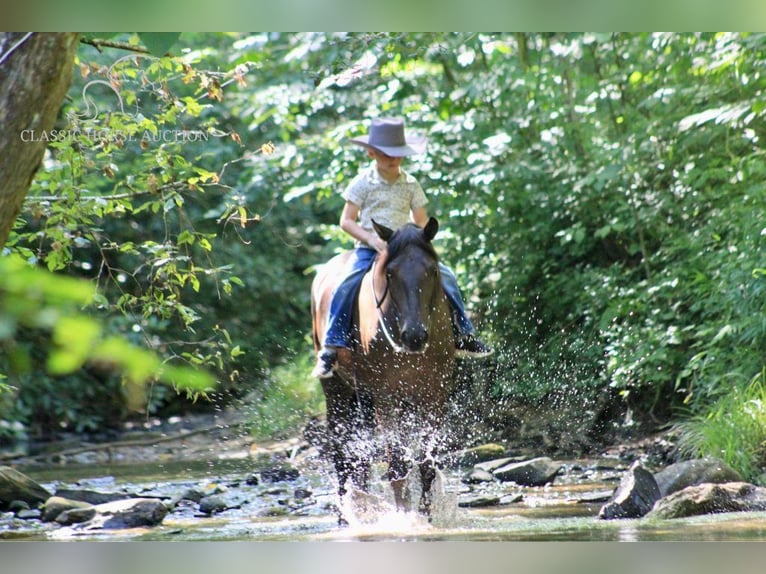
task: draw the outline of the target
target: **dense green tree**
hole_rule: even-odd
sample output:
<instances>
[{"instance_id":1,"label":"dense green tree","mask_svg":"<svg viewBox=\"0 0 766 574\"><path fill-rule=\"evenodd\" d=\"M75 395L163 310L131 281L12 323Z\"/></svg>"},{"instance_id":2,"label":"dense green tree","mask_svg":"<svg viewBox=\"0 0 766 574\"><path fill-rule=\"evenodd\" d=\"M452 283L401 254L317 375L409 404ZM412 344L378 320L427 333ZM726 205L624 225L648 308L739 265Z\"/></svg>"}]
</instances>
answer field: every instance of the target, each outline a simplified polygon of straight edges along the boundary
<instances>
[{"instance_id":1,"label":"dense green tree","mask_svg":"<svg viewBox=\"0 0 766 574\"><path fill-rule=\"evenodd\" d=\"M101 287L98 309L110 333L119 333L171 360L208 366L224 384L218 398L275 396L274 370L294 361L303 366L309 349L308 289L312 267L349 243L337 230L341 191L365 158L347 139L365 130L372 115L404 115L410 128L429 135L429 153L409 163L431 198L429 209L441 222L438 250L457 272L477 324L498 349L494 367L482 373L495 406L522 402L551 412L575 405L561 425L575 440L600 441L636 422L657 426L689 413L702 418L722 397L745 396L766 363L763 241L765 36L761 34L417 33L259 33L251 34L182 34L168 58L80 46L73 85L58 124L64 129L79 128L79 136L50 143L45 168L37 176L8 247L54 271L89 278ZM170 395L155 398L153 408L186 408ZM94 385L87 372L73 375L72 388ZM30 332L17 343L38 349L37 333ZM113 40L137 45L140 39L127 35ZM166 133L198 136L162 140ZM133 134L120 140L104 134Z\"/></svg>"}]
</instances>

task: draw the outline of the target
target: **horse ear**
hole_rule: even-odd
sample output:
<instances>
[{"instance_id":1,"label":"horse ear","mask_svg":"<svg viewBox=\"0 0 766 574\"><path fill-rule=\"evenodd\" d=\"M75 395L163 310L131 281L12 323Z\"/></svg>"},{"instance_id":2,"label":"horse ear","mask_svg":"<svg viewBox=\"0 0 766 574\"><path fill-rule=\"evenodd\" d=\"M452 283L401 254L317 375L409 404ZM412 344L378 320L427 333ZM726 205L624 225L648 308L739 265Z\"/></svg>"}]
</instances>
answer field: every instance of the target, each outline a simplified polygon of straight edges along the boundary
<instances>
[{"instance_id":1,"label":"horse ear","mask_svg":"<svg viewBox=\"0 0 766 574\"><path fill-rule=\"evenodd\" d=\"M387 227L383 225L378 223L373 219L372 221L373 227L378 236L386 242L390 240L394 232L394 231Z\"/></svg>"},{"instance_id":2,"label":"horse ear","mask_svg":"<svg viewBox=\"0 0 766 574\"><path fill-rule=\"evenodd\" d=\"M430 217L424 229L424 235L427 240L430 241L434 238L438 231L439 226L438 222L434 217Z\"/></svg>"}]
</instances>

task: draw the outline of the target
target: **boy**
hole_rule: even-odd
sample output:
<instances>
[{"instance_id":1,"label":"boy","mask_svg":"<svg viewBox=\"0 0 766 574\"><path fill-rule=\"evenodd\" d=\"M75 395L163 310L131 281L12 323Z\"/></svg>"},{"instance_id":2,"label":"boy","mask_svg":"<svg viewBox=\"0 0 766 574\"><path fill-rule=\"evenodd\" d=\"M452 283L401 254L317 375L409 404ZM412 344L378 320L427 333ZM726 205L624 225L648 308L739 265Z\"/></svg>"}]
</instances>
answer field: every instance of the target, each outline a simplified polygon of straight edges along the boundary
<instances>
[{"instance_id":1,"label":"boy","mask_svg":"<svg viewBox=\"0 0 766 574\"><path fill-rule=\"evenodd\" d=\"M422 228L428 220L426 208L427 199L419 183L400 167L404 157L425 152L426 138L406 137L403 120L398 118L377 118L372 121L369 134L349 140L366 148L367 154L373 161L369 167L362 170L350 183L342 195L346 201L340 220L340 227L355 239L356 248L346 273L346 277L337 288L333 295L323 347L317 355L317 362L312 375L321 379L330 378L337 363L337 348L347 348L355 299L362 278L371 266L377 254L386 250L386 244L373 230L372 219L394 231L411 220ZM466 315L462 297L454 274L445 266L440 264L443 287L451 307L458 355L479 357L491 354L492 350L475 337L473 325Z\"/></svg>"}]
</instances>

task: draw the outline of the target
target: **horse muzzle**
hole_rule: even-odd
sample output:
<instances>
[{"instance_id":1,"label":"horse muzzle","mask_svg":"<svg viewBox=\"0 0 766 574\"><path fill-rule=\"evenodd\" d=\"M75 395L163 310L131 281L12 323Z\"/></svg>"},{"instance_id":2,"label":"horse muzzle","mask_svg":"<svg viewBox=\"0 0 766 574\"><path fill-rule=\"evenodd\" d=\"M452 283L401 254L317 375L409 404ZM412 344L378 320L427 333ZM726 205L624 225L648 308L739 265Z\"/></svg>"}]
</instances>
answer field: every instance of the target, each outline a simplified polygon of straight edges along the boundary
<instances>
[{"instance_id":1,"label":"horse muzzle","mask_svg":"<svg viewBox=\"0 0 766 574\"><path fill-rule=\"evenodd\" d=\"M415 325L411 326L406 326L401 332L401 347L403 352L411 354L421 354L425 352L428 346L428 341L429 339L428 332L424 326L420 325Z\"/></svg>"}]
</instances>

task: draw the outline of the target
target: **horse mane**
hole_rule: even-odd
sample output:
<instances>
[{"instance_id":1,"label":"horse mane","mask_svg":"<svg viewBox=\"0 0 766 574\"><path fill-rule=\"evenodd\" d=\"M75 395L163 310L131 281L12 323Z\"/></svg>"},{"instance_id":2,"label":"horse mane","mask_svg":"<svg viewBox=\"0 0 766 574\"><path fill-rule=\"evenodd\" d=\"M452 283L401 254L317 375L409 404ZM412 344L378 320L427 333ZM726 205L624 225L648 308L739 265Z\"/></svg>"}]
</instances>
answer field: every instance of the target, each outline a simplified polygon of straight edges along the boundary
<instances>
[{"instance_id":1,"label":"horse mane","mask_svg":"<svg viewBox=\"0 0 766 574\"><path fill-rule=\"evenodd\" d=\"M388 254L387 261L389 262L393 260L398 256L409 246L414 246L424 251L435 260L438 261L439 257L432 243L425 237L423 228L418 226L413 223L407 223L402 227L395 231L393 235L387 243L387 248Z\"/></svg>"}]
</instances>

